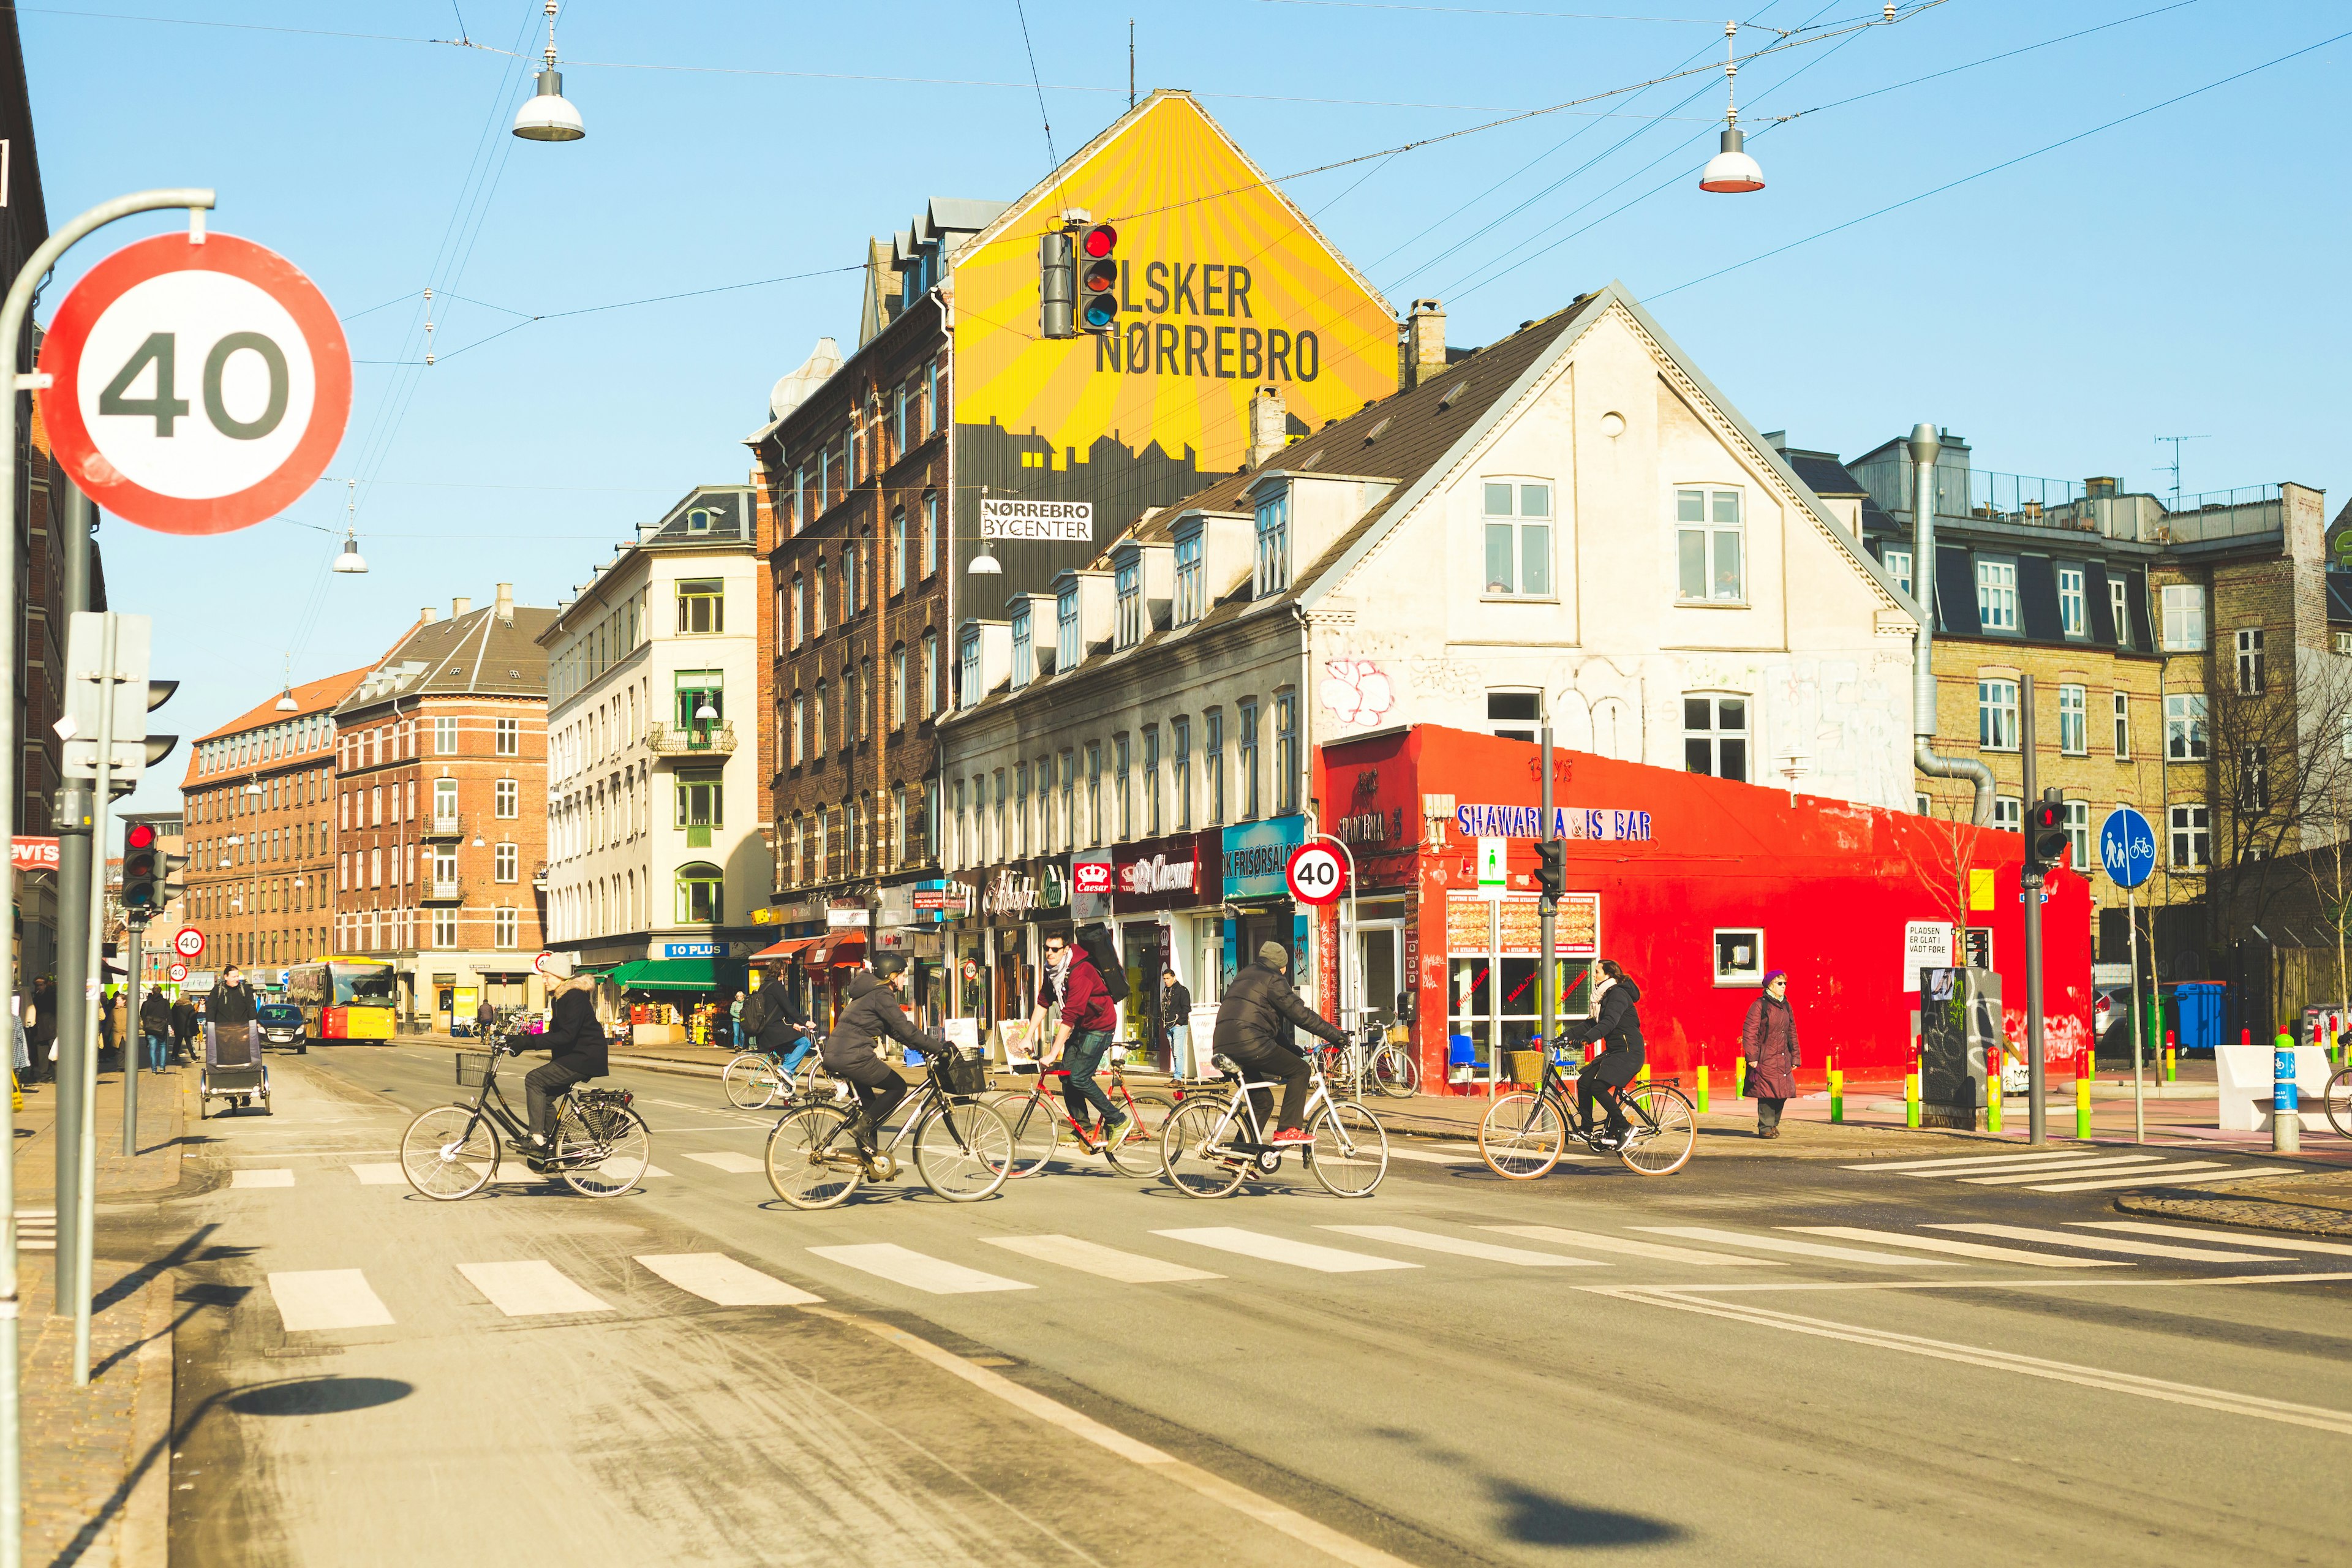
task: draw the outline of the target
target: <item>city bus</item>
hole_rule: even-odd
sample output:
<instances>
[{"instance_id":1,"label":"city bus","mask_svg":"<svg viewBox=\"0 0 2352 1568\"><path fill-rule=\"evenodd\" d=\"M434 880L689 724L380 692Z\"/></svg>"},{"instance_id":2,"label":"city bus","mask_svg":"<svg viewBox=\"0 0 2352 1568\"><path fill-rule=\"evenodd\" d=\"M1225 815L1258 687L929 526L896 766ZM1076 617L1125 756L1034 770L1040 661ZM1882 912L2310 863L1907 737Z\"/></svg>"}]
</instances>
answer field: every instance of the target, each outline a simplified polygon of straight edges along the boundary
<instances>
[{"instance_id":1,"label":"city bus","mask_svg":"<svg viewBox=\"0 0 2352 1568\"><path fill-rule=\"evenodd\" d=\"M390 963L361 958L331 957L291 967L287 971L286 999L302 1009L308 1037L313 1040L390 1039L394 1034L395 990L394 967Z\"/></svg>"}]
</instances>

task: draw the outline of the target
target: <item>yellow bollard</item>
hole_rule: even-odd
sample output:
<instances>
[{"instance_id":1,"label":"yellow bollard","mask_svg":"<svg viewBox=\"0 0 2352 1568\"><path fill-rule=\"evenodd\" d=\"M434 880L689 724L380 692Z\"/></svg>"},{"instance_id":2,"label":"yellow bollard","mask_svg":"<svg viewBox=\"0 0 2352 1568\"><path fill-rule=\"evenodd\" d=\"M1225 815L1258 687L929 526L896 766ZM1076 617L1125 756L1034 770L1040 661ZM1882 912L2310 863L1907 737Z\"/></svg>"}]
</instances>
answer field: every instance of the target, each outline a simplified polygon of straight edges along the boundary
<instances>
[{"instance_id":1,"label":"yellow bollard","mask_svg":"<svg viewBox=\"0 0 2352 1568\"><path fill-rule=\"evenodd\" d=\"M1643 1084L1649 1080L1650 1073L1648 1065L1646 1061L1637 1069L1635 1083Z\"/></svg>"},{"instance_id":2,"label":"yellow bollard","mask_svg":"<svg viewBox=\"0 0 2352 1568\"><path fill-rule=\"evenodd\" d=\"M1828 1072L1831 1114L1830 1119L1832 1123L1842 1123L1843 1120L1843 1073L1832 1067Z\"/></svg>"},{"instance_id":3,"label":"yellow bollard","mask_svg":"<svg viewBox=\"0 0 2352 1568\"><path fill-rule=\"evenodd\" d=\"M2078 1077L2076 1080L2076 1139L2087 1142L2092 1136L2092 1110L2091 1080L2088 1077Z\"/></svg>"},{"instance_id":4,"label":"yellow bollard","mask_svg":"<svg viewBox=\"0 0 2352 1568\"><path fill-rule=\"evenodd\" d=\"M1747 1066L1745 1058L1743 1054L1735 1059L1734 1099L1746 1099L1744 1083Z\"/></svg>"},{"instance_id":5,"label":"yellow bollard","mask_svg":"<svg viewBox=\"0 0 2352 1568\"><path fill-rule=\"evenodd\" d=\"M1905 1080L1906 1108L1906 1127L1915 1129L1921 1127L1921 1085L1919 1073L1915 1070L1906 1074Z\"/></svg>"},{"instance_id":6,"label":"yellow bollard","mask_svg":"<svg viewBox=\"0 0 2352 1568\"><path fill-rule=\"evenodd\" d=\"M2000 1049L1996 1046L1990 1054L1988 1068L1987 1131L1997 1133L2002 1129L2002 1068Z\"/></svg>"},{"instance_id":7,"label":"yellow bollard","mask_svg":"<svg viewBox=\"0 0 2352 1568\"><path fill-rule=\"evenodd\" d=\"M1696 1110L1703 1115L1709 1111L1709 1089L1708 1068L1703 1061L1696 1067Z\"/></svg>"}]
</instances>

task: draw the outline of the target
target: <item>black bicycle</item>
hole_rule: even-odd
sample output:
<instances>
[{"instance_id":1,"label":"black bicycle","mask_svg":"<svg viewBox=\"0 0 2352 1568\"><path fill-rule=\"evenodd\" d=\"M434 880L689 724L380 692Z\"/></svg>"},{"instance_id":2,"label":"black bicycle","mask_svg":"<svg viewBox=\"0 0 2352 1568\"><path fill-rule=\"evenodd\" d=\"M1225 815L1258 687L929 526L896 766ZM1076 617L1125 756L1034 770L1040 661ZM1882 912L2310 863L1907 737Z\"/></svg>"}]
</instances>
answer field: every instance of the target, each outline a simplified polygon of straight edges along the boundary
<instances>
[{"instance_id":1,"label":"black bicycle","mask_svg":"<svg viewBox=\"0 0 2352 1568\"><path fill-rule=\"evenodd\" d=\"M1576 1079L1547 1059L1543 1085L1538 1092L1519 1091L1498 1099L1483 1120L1477 1138L1481 1154L1494 1173L1510 1180L1533 1180L1551 1171L1565 1152L1568 1140L1574 1137L1595 1154L1614 1153L1626 1167L1644 1175L1664 1175L1680 1170L1691 1156L1696 1139L1695 1110L1675 1079L1642 1079L1618 1092L1627 1125L1621 1141L1610 1138L1604 1125L1586 1131L1576 1126Z\"/></svg>"},{"instance_id":2,"label":"black bicycle","mask_svg":"<svg viewBox=\"0 0 2352 1568\"><path fill-rule=\"evenodd\" d=\"M461 1052L457 1056L456 1083L478 1090L474 1101L428 1109L412 1121L401 1140L402 1168L410 1184L424 1196L447 1202L479 1192L498 1173L502 1143L507 1151L583 1196L610 1198L635 1187L650 1163L650 1132L627 1090L572 1087L555 1100L555 1135L551 1151L541 1155L529 1143L529 1130L504 1100L496 1084L499 1058L520 1054L509 1035L497 1034L488 1053Z\"/></svg>"},{"instance_id":3,"label":"black bicycle","mask_svg":"<svg viewBox=\"0 0 2352 1568\"><path fill-rule=\"evenodd\" d=\"M1003 1114L976 1098L990 1088L986 1062L952 1049L936 1057L924 1081L908 1099L909 1110L896 1135L868 1156L858 1150L853 1131L856 1108L825 1101L799 1101L777 1122L767 1142L764 1163L771 1185L780 1199L797 1209L826 1209L845 1201L863 1181L894 1181L900 1170L895 1151L911 1138L914 1166L933 1193L951 1202L972 1202L997 1193L1014 1168L1014 1138Z\"/></svg>"}]
</instances>

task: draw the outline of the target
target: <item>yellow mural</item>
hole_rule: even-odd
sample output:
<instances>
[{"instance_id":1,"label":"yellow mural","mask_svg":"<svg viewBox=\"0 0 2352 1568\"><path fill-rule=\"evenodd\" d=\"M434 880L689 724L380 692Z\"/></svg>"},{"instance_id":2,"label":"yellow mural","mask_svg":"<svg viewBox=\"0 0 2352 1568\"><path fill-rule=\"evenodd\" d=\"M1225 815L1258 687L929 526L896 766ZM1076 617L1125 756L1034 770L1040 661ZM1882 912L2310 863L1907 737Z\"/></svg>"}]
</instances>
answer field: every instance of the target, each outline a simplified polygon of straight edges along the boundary
<instances>
[{"instance_id":1,"label":"yellow mural","mask_svg":"<svg viewBox=\"0 0 2352 1568\"><path fill-rule=\"evenodd\" d=\"M1393 312L1186 95L1160 92L1003 218L988 237L955 259L956 424L1024 440L1030 474L1087 466L1097 444L1107 438L1131 457L1151 447L1203 476L1234 471L1245 453L1247 406L1256 386L1278 386L1289 415L1311 429L1396 390L1398 353ZM1074 207L1117 226L1120 309L1117 333L1041 338L1039 242ZM1030 493L1060 490L1048 479Z\"/></svg>"}]
</instances>

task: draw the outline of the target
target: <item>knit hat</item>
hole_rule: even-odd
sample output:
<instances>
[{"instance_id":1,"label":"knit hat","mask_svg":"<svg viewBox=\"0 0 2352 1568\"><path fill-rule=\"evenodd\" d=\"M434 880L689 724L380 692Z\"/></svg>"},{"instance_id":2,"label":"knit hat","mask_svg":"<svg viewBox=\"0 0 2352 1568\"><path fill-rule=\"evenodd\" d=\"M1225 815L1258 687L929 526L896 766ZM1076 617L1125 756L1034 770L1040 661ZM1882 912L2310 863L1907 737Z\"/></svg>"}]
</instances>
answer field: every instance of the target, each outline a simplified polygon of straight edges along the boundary
<instances>
[{"instance_id":1,"label":"knit hat","mask_svg":"<svg viewBox=\"0 0 2352 1568\"><path fill-rule=\"evenodd\" d=\"M1766 973L1761 984L1768 987L1777 979L1785 979L1787 972L1780 969L1776 969Z\"/></svg>"},{"instance_id":2,"label":"knit hat","mask_svg":"<svg viewBox=\"0 0 2352 1568\"><path fill-rule=\"evenodd\" d=\"M1266 966L1279 970L1287 968L1289 958L1288 951L1279 942L1270 940L1262 943L1257 952L1258 960Z\"/></svg>"},{"instance_id":3,"label":"knit hat","mask_svg":"<svg viewBox=\"0 0 2352 1568\"><path fill-rule=\"evenodd\" d=\"M558 982L571 980L574 974L574 962L571 955L551 952L542 952L534 962L534 967L546 979Z\"/></svg>"}]
</instances>

